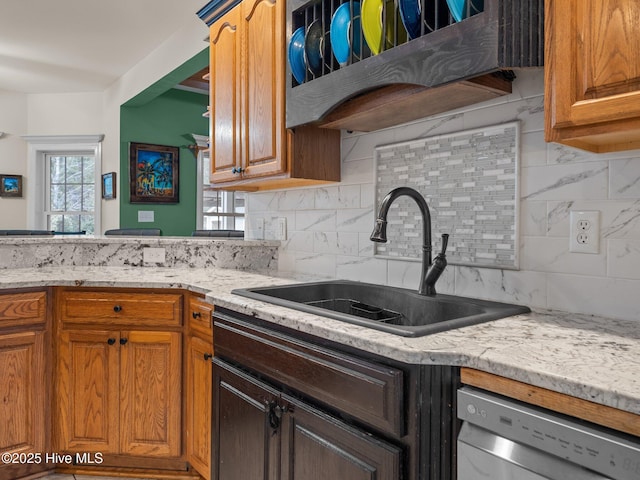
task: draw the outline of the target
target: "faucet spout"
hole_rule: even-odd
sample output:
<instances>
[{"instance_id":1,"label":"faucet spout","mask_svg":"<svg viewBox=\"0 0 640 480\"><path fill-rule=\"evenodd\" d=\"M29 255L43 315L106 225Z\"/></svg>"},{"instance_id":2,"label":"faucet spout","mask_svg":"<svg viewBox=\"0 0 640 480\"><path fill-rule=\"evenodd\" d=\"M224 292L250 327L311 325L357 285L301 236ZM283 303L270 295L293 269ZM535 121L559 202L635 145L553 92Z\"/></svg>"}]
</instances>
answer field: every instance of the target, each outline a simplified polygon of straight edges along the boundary
<instances>
[{"instance_id":1,"label":"faucet spout","mask_svg":"<svg viewBox=\"0 0 640 480\"><path fill-rule=\"evenodd\" d=\"M386 243L387 239L386 229L387 227L387 217L390 206L399 196L408 196L414 200L418 206L421 213L423 222L422 269L419 289L418 293L422 295L435 295L435 283L442 272L440 270L436 276L434 272L429 276L429 269L432 264L432 247L431 224L430 210L426 201L420 193L414 189L409 187L399 187L392 190L385 196L380 205L379 211L375 222L374 229L370 237L370 241ZM439 256L444 257L445 243L443 250Z\"/></svg>"}]
</instances>

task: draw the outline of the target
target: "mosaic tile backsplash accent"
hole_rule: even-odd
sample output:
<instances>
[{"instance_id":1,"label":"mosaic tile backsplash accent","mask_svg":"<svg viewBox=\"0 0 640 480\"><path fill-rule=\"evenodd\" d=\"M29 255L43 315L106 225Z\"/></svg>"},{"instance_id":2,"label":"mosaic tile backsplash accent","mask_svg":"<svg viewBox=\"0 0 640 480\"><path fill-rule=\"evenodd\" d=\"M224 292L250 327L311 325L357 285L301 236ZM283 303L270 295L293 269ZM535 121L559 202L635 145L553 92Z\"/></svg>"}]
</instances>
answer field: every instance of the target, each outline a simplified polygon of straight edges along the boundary
<instances>
[{"instance_id":1,"label":"mosaic tile backsplash accent","mask_svg":"<svg viewBox=\"0 0 640 480\"><path fill-rule=\"evenodd\" d=\"M517 224L518 198L517 194L519 126L518 121L476 130L469 130L377 147L375 151L376 201L377 206L389 191L398 186L413 187L426 198L431 213L433 250L435 255L441 248L440 234L450 234L447 260L452 264L505 268L518 268L517 241ZM402 258L422 258L422 219L416 203L408 197L397 198L391 207L388 216L388 243L375 245L375 255Z\"/></svg>"}]
</instances>

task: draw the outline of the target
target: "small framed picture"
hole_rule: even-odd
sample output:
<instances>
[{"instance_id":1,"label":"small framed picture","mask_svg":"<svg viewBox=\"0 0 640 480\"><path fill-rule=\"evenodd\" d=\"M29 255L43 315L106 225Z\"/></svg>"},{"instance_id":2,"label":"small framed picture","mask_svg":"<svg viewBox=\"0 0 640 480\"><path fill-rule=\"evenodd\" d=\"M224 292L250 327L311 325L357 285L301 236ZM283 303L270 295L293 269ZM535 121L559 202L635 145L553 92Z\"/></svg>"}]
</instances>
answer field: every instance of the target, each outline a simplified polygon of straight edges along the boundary
<instances>
[{"instance_id":1,"label":"small framed picture","mask_svg":"<svg viewBox=\"0 0 640 480\"><path fill-rule=\"evenodd\" d=\"M117 173L113 172L102 174L102 198L107 200L116 198L116 174Z\"/></svg>"},{"instance_id":2,"label":"small framed picture","mask_svg":"<svg viewBox=\"0 0 640 480\"><path fill-rule=\"evenodd\" d=\"M12 175L0 174L0 196L7 197L23 197L23 188L22 175Z\"/></svg>"}]
</instances>

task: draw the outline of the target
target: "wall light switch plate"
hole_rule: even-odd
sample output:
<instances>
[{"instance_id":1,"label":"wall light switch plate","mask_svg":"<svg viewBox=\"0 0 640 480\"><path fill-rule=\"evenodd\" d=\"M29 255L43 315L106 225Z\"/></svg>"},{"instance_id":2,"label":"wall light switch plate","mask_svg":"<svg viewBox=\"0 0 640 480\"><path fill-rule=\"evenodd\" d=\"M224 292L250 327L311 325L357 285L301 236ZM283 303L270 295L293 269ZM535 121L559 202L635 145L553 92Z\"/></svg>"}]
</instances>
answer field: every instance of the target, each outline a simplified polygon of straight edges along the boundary
<instances>
[{"instance_id":1,"label":"wall light switch plate","mask_svg":"<svg viewBox=\"0 0 640 480\"><path fill-rule=\"evenodd\" d=\"M154 211L138 211L138 222L143 223L150 222L154 222Z\"/></svg>"},{"instance_id":2,"label":"wall light switch plate","mask_svg":"<svg viewBox=\"0 0 640 480\"><path fill-rule=\"evenodd\" d=\"M286 217L278 217L275 222L275 239L283 241L287 239L287 228Z\"/></svg>"},{"instance_id":3,"label":"wall light switch plate","mask_svg":"<svg viewBox=\"0 0 640 480\"><path fill-rule=\"evenodd\" d=\"M599 254L600 225L600 211L570 211L570 252L579 253Z\"/></svg>"},{"instance_id":4,"label":"wall light switch plate","mask_svg":"<svg viewBox=\"0 0 640 480\"><path fill-rule=\"evenodd\" d=\"M265 237L265 223L264 218L256 218L252 220L253 232L253 239L258 240L263 240Z\"/></svg>"},{"instance_id":5,"label":"wall light switch plate","mask_svg":"<svg viewBox=\"0 0 640 480\"><path fill-rule=\"evenodd\" d=\"M166 259L166 252L165 248L158 248L144 247L143 250L143 263L150 263L152 264L165 263Z\"/></svg>"}]
</instances>

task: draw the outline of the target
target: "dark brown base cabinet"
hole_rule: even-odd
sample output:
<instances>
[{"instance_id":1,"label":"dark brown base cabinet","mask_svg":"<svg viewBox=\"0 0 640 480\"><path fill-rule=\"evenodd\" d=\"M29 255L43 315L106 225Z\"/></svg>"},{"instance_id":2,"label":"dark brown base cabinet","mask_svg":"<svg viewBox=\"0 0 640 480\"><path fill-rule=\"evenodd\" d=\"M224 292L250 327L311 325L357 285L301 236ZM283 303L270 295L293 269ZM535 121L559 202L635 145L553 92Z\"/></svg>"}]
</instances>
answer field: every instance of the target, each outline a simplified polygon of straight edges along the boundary
<instances>
[{"instance_id":1,"label":"dark brown base cabinet","mask_svg":"<svg viewBox=\"0 0 640 480\"><path fill-rule=\"evenodd\" d=\"M459 385L459 371L453 367L405 365L374 357L355 350L346 351L336 345L221 308L216 308L213 370L212 459L212 480L256 479L269 480L455 480L455 435L459 426L455 417L455 391Z\"/></svg>"}]
</instances>

